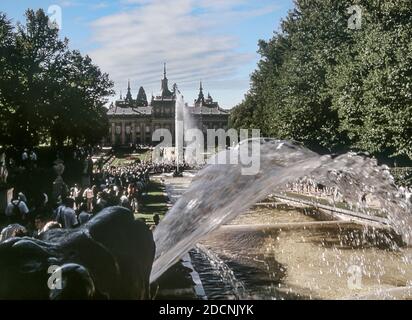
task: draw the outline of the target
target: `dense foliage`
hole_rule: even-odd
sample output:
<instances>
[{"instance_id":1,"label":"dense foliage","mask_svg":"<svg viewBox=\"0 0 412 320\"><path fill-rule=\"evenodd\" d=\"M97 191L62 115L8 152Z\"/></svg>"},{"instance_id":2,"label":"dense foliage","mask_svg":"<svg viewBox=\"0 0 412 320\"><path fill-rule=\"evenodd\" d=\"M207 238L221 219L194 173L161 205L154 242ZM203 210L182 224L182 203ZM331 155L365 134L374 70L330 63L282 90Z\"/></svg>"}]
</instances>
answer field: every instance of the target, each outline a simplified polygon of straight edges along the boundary
<instances>
[{"instance_id":1,"label":"dense foliage","mask_svg":"<svg viewBox=\"0 0 412 320\"><path fill-rule=\"evenodd\" d=\"M108 122L104 105L107 97L113 94L112 90L113 84L109 79L107 74L101 72L99 68L93 64L89 56L83 56L77 51L71 51L68 46L68 39L59 39L59 31L49 20L48 16L42 10L34 11L29 9L26 13L26 23L14 26L8 19L5 14L0 13L0 145L22 147L29 147L44 143L49 143L55 146L61 146L66 143L73 144L92 144L98 142L108 131Z\"/></svg>"},{"instance_id":2,"label":"dense foliage","mask_svg":"<svg viewBox=\"0 0 412 320\"><path fill-rule=\"evenodd\" d=\"M268 41L259 41L259 52L262 57L255 72L251 75L251 87L243 102L235 108L231 117L233 125L237 128L260 128L263 135L300 141L310 147L325 151L364 150L374 155L386 157L412 158L412 2L408 0L309 0L295 0L295 7L282 23L281 31ZM359 5L362 10L360 29L349 28L348 22L354 13L347 9L355 4Z\"/></svg>"}]
</instances>

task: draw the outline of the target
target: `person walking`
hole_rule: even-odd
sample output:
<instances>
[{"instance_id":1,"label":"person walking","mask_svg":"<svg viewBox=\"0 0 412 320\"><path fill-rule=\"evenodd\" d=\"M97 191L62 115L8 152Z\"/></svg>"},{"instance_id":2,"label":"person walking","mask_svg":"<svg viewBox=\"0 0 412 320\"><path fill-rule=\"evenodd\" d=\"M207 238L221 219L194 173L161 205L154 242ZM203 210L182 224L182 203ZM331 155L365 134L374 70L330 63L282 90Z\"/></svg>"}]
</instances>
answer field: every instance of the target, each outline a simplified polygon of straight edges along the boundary
<instances>
[{"instance_id":1,"label":"person walking","mask_svg":"<svg viewBox=\"0 0 412 320\"><path fill-rule=\"evenodd\" d=\"M90 187L86 188L83 194L83 198L86 200L87 208L88 212L92 212L93 208L94 190Z\"/></svg>"}]
</instances>

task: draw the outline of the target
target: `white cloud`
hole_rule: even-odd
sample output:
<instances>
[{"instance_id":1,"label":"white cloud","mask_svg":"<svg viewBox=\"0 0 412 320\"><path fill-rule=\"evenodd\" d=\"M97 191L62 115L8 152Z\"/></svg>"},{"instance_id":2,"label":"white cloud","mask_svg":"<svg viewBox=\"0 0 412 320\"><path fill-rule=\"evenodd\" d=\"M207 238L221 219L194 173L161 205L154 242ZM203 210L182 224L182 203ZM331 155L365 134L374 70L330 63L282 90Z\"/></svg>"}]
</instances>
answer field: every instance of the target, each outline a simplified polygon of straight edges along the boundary
<instances>
[{"instance_id":1,"label":"white cloud","mask_svg":"<svg viewBox=\"0 0 412 320\"><path fill-rule=\"evenodd\" d=\"M94 4L90 4L91 8L95 10L102 9L109 7L109 4L106 2L101 2Z\"/></svg>"},{"instance_id":2,"label":"white cloud","mask_svg":"<svg viewBox=\"0 0 412 320\"><path fill-rule=\"evenodd\" d=\"M58 2L58 6L59 5L64 8L75 7L82 5L82 4L77 1L69 0L59 0Z\"/></svg>"},{"instance_id":3,"label":"white cloud","mask_svg":"<svg viewBox=\"0 0 412 320\"><path fill-rule=\"evenodd\" d=\"M240 23L245 19L273 12L276 8L265 1L254 2L245 0L121 0L127 10L102 18L92 23L93 35L93 41L97 43L99 48L89 53L95 62L115 80L117 92L125 88L127 79L131 78L135 95L139 86L144 85L149 95L153 89L155 93L159 90L163 62L168 62L168 77L172 83L177 82L179 86L191 89L196 88L200 79L210 83L219 84L219 89L223 89L226 81L231 89L238 82L238 72L240 67L252 61L255 57L255 53L239 53L239 39L223 32L226 27ZM213 87L206 88L213 94ZM244 89L244 85L239 85L239 89Z\"/></svg>"}]
</instances>

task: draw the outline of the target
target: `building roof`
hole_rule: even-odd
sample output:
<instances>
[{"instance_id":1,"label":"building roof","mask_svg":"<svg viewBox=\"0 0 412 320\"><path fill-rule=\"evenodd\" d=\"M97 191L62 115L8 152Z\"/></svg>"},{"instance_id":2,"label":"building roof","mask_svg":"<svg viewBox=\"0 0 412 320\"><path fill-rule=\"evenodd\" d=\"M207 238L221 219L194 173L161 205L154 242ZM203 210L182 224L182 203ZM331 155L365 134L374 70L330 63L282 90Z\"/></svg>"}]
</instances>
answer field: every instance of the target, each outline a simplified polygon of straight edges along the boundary
<instances>
[{"instance_id":1,"label":"building roof","mask_svg":"<svg viewBox=\"0 0 412 320\"><path fill-rule=\"evenodd\" d=\"M117 107L112 107L108 110L107 114L108 116L123 115L129 116L132 115L136 116L151 115L152 109L153 108L149 106L147 107L140 107L136 108L128 107L119 107L115 106Z\"/></svg>"},{"instance_id":2,"label":"building roof","mask_svg":"<svg viewBox=\"0 0 412 320\"><path fill-rule=\"evenodd\" d=\"M143 116L152 114L153 106L148 106L146 107L139 107L135 108L129 107L113 107L108 110L107 115L110 116ZM205 106L196 106L194 107L190 106L186 106L190 113L196 115L229 115L230 111L219 108L213 108Z\"/></svg>"},{"instance_id":3,"label":"building roof","mask_svg":"<svg viewBox=\"0 0 412 320\"><path fill-rule=\"evenodd\" d=\"M191 111L189 112L193 114L206 115L210 114L213 115L228 115L231 113L227 110L221 109L220 107L216 107L200 106L195 106L193 107L186 107Z\"/></svg>"},{"instance_id":4,"label":"building roof","mask_svg":"<svg viewBox=\"0 0 412 320\"><path fill-rule=\"evenodd\" d=\"M173 91L170 91L168 87L168 82L166 70L166 64L164 64L164 76L161 82L161 91L159 95L155 96L152 95L151 105L147 105L147 99L143 87L140 87L136 101L132 97L130 84L130 80L128 83L127 94L124 99L121 95L119 100L112 104L107 113L108 116L140 116L151 115L153 110L153 106L155 106L160 102L176 102L176 96L177 84L173 85ZM214 101L209 93L206 99L203 93L203 85L200 81L199 96L194 102L194 106L186 106L191 114L198 115L229 115L231 111L220 108L218 102Z\"/></svg>"}]
</instances>

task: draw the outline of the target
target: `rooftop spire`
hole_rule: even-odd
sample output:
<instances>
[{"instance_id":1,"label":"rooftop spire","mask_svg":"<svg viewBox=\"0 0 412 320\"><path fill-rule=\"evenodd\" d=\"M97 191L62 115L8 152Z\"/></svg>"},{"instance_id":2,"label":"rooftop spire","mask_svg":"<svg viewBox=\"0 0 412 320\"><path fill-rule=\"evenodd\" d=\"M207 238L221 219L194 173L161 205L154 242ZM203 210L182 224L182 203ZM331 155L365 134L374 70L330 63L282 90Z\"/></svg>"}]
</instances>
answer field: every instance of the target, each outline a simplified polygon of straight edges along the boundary
<instances>
[{"instance_id":1,"label":"rooftop spire","mask_svg":"<svg viewBox=\"0 0 412 320\"><path fill-rule=\"evenodd\" d=\"M143 87L140 87L136 100L137 104L141 106L146 106L148 105L146 93Z\"/></svg>"},{"instance_id":2,"label":"rooftop spire","mask_svg":"<svg viewBox=\"0 0 412 320\"><path fill-rule=\"evenodd\" d=\"M166 74L166 63L164 63L164 77L161 82L161 97L164 98L169 98L173 97L173 93L171 92L170 91L168 87L168 80Z\"/></svg>"},{"instance_id":3,"label":"rooftop spire","mask_svg":"<svg viewBox=\"0 0 412 320\"><path fill-rule=\"evenodd\" d=\"M128 81L128 86L126 98L125 100L130 102L134 99L133 98L131 94L130 79Z\"/></svg>"},{"instance_id":4,"label":"rooftop spire","mask_svg":"<svg viewBox=\"0 0 412 320\"><path fill-rule=\"evenodd\" d=\"M198 98L196 102L197 103L204 103L205 99L204 100L203 88L202 81L200 81L200 85Z\"/></svg>"}]
</instances>

